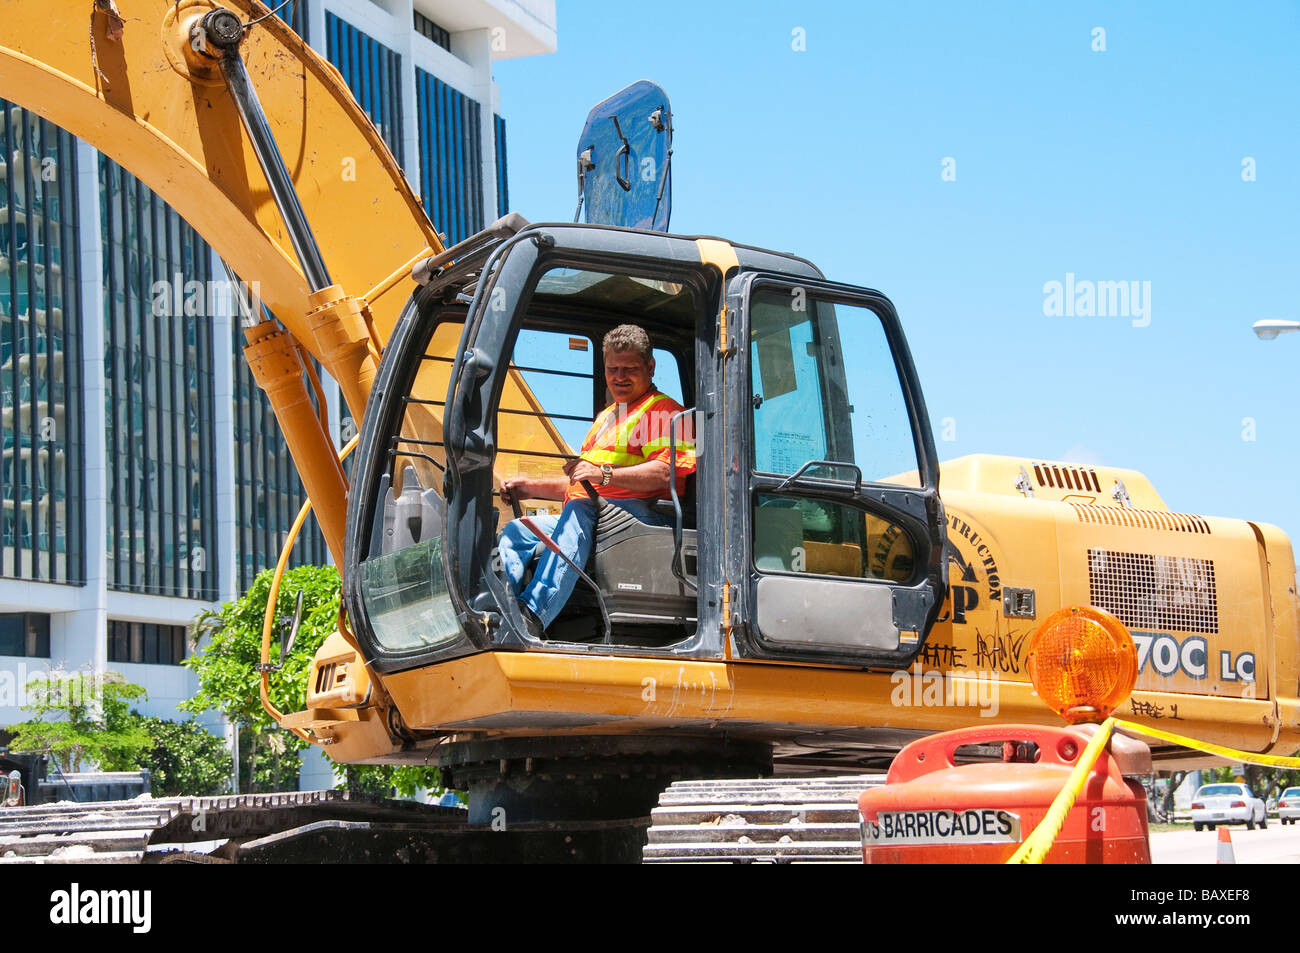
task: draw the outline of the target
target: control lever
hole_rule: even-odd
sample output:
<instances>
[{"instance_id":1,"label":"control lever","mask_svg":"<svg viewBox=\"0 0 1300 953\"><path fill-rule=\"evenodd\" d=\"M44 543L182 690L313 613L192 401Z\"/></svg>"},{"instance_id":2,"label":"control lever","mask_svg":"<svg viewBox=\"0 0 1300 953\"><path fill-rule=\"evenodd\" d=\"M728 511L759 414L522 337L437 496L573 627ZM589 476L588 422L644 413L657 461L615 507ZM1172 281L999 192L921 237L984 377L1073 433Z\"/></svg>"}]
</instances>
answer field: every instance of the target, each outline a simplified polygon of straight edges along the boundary
<instances>
[{"instance_id":1,"label":"control lever","mask_svg":"<svg viewBox=\"0 0 1300 953\"><path fill-rule=\"evenodd\" d=\"M512 508L514 519L521 519L524 515L521 503L518 497L515 493L510 493L510 497L509 502ZM496 495L504 499L505 494L504 490L497 491Z\"/></svg>"},{"instance_id":2,"label":"control lever","mask_svg":"<svg viewBox=\"0 0 1300 953\"><path fill-rule=\"evenodd\" d=\"M609 614L601 591L594 581L567 555L563 551L530 517L520 517L521 523L539 539L547 549L565 561L594 592L603 617L604 631L604 642L609 643L611 634L611 624Z\"/></svg>"},{"instance_id":3,"label":"control lever","mask_svg":"<svg viewBox=\"0 0 1300 953\"><path fill-rule=\"evenodd\" d=\"M611 621L602 593L595 582L536 524L533 519L524 515L521 504L516 494L512 492L509 497L515 518L539 539L546 548L559 557L591 588L594 593L603 618L604 634L603 640L608 644L611 636ZM581 484L591 500L598 505L601 498L589 481L583 480Z\"/></svg>"}]
</instances>

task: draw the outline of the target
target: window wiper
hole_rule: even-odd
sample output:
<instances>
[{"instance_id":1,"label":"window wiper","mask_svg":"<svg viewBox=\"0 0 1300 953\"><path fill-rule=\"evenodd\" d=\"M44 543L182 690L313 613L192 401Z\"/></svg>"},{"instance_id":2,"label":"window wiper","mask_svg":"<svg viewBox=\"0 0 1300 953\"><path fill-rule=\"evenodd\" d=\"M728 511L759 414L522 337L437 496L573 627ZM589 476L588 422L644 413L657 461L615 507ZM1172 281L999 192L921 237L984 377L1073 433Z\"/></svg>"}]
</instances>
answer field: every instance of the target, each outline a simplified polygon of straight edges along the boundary
<instances>
[{"instance_id":1,"label":"window wiper","mask_svg":"<svg viewBox=\"0 0 1300 953\"><path fill-rule=\"evenodd\" d=\"M630 145L628 141L622 132L617 116L611 116L616 132L620 139L622 144L616 155L615 172L616 181L625 192L630 192L631 186L629 174Z\"/></svg>"},{"instance_id":2,"label":"window wiper","mask_svg":"<svg viewBox=\"0 0 1300 953\"><path fill-rule=\"evenodd\" d=\"M839 468L852 469L856 475L853 493L860 495L863 481L862 473L859 467L852 463L840 461L818 460L808 460L774 489L778 492L783 491L799 482L801 477L811 468Z\"/></svg>"}]
</instances>

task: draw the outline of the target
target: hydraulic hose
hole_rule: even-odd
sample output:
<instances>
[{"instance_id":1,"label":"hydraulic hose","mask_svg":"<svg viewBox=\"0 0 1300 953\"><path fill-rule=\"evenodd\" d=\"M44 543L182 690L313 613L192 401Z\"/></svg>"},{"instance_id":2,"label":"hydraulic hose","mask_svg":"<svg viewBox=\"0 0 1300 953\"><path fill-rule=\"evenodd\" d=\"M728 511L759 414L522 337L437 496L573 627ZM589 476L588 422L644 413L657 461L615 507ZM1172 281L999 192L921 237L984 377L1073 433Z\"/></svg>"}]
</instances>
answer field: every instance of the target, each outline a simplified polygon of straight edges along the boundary
<instances>
[{"instance_id":1,"label":"hydraulic hose","mask_svg":"<svg viewBox=\"0 0 1300 953\"><path fill-rule=\"evenodd\" d=\"M294 543L311 510L311 502L309 498L301 507L289 531L279 557L271 582L264 619L260 661L260 698L263 707L278 725L284 715L269 700L270 648L279 590ZM341 462L358 444L360 438L358 433L339 452L338 457ZM311 741L306 730L292 727L292 732L304 741Z\"/></svg>"}]
</instances>

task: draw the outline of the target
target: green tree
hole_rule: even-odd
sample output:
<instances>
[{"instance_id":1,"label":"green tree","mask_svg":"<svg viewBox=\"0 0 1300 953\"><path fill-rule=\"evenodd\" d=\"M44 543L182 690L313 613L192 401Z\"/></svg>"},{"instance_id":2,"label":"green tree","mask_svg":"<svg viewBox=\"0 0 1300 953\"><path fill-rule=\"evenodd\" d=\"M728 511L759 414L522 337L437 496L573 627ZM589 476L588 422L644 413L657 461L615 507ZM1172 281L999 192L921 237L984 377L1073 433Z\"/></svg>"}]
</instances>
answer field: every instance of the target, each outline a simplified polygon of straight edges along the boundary
<instances>
[{"instance_id":1,"label":"green tree","mask_svg":"<svg viewBox=\"0 0 1300 953\"><path fill-rule=\"evenodd\" d=\"M14 735L10 746L17 751L30 750L47 752L53 756L64 771L81 771L83 761L93 762L100 771L135 770L140 754L151 746L150 736L130 710L131 702L147 697L145 690L113 672L98 674L53 672L47 678L34 680L27 685L29 700L22 710L32 712L35 718L10 727Z\"/></svg>"},{"instance_id":2,"label":"green tree","mask_svg":"<svg viewBox=\"0 0 1300 953\"><path fill-rule=\"evenodd\" d=\"M1267 802L1276 795L1289 786L1300 784L1300 771L1289 769L1281 769L1247 764L1244 768L1244 777L1256 795Z\"/></svg>"},{"instance_id":3,"label":"green tree","mask_svg":"<svg viewBox=\"0 0 1300 953\"><path fill-rule=\"evenodd\" d=\"M273 573L269 569L259 574L243 598L223 605L219 612L202 614L195 622L196 635L207 638L207 645L182 663L196 672L200 681L199 693L179 707L190 712L220 710L239 727L241 792L296 789L305 742L275 725L260 703L260 677L254 667L260 660L263 621ZM277 618L288 624L298 592L303 592L303 619L290 655L269 678L269 700L283 713L303 710L311 659L325 638L336 630L340 601L340 577L333 567L302 566L285 572L276 603ZM415 766L335 765L334 771L342 786L367 793L410 795L418 788L438 788L438 769ZM271 662L280 661L278 637L271 648Z\"/></svg>"},{"instance_id":4,"label":"green tree","mask_svg":"<svg viewBox=\"0 0 1300 953\"><path fill-rule=\"evenodd\" d=\"M1217 782L1231 782L1241 777L1248 784L1256 796L1266 801L1289 786L1300 785L1300 771L1292 769L1281 769L1248 764L1242 765L1221 766L1203 771L1202 784Z\"/></svg>"},{"instance_id":5,"label":"green tree","mask_svg":"<svg viewBox=\"0 0 1300 953\"><path fill-rule=\"evenodd\" d=\"M440 773L436 767L416 765L348 765L333 763L333 769L339 786L351 791L382 796L413 797L418 790L441 791Z\"/></svg>"},{"instance_id":6,"label":"green tree","mask_svg":"<svg viewBox=\"0 0 1300 953\"><path fill-rule=\"evenodd\" d=\"M178 722L143 716L133 713L152 740L152 748L141 753L139 764L151 772L151 791L156 796L205 796L229 792L232 758L224 740L206 730L194 719Z\"/></svg>"},{"instance_id":7,"label":"green tree","mask_svg":"<svg viewBox=\"0 0 1300 953\"><path fill-rule=\"evenodd\" d=\"M269 570L260 573L243 597L223 605L218 613L204 613L195 621L196 636L207 636L207 644L182 662L199 676L200 691L179 706L192 714L219 709L239 728L241 792L294 789L305 743L289 732L282 732L260 703L260 676L254 668L260 660L263 620L273 573ZM297 592L303 592L303 619L297 640L282 667L270 675L269 697L280 711L298 711L304 707L307 675L312 655L336 624L340 589L338 573L330 567L302 566L284 573L277 603L277 620L291 618ZM270 652L272 661L279 660L278 640Z\"/></svg>"}]
</instances>

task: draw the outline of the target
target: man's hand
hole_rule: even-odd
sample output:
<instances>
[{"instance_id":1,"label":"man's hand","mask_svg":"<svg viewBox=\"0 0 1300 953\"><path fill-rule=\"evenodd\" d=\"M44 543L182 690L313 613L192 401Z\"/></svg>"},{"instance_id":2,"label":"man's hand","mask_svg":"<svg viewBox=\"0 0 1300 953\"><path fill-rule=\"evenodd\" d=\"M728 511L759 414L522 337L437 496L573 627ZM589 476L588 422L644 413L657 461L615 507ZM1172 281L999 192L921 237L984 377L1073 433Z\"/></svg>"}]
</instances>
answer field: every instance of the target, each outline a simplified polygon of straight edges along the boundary
<instances>
[{"instance_id":1,"label":"man's hand","mask_svg":"<svg viewBox=\"0 0 1300 953\"><path fill-rule=\"evenodd\" d=\"M599 487L604 480L604 473L600 467L585 460L580 459L565 467L570 484L578 484L585 480L591 482L593 487Z\"/></svg>"},{"instance_id":2,"label":"man's hand","mask_svg":"<svg viewBox=\"0 0 1300 953\"><path fill-rule=\"evenodd\" d=\"M511 504L517 499L521 501L525 499L536 498L536 494L531 481L525 477L517 476L503 479L500 489L500 498L504 503Z\"/></svg>"}]
</instances>

